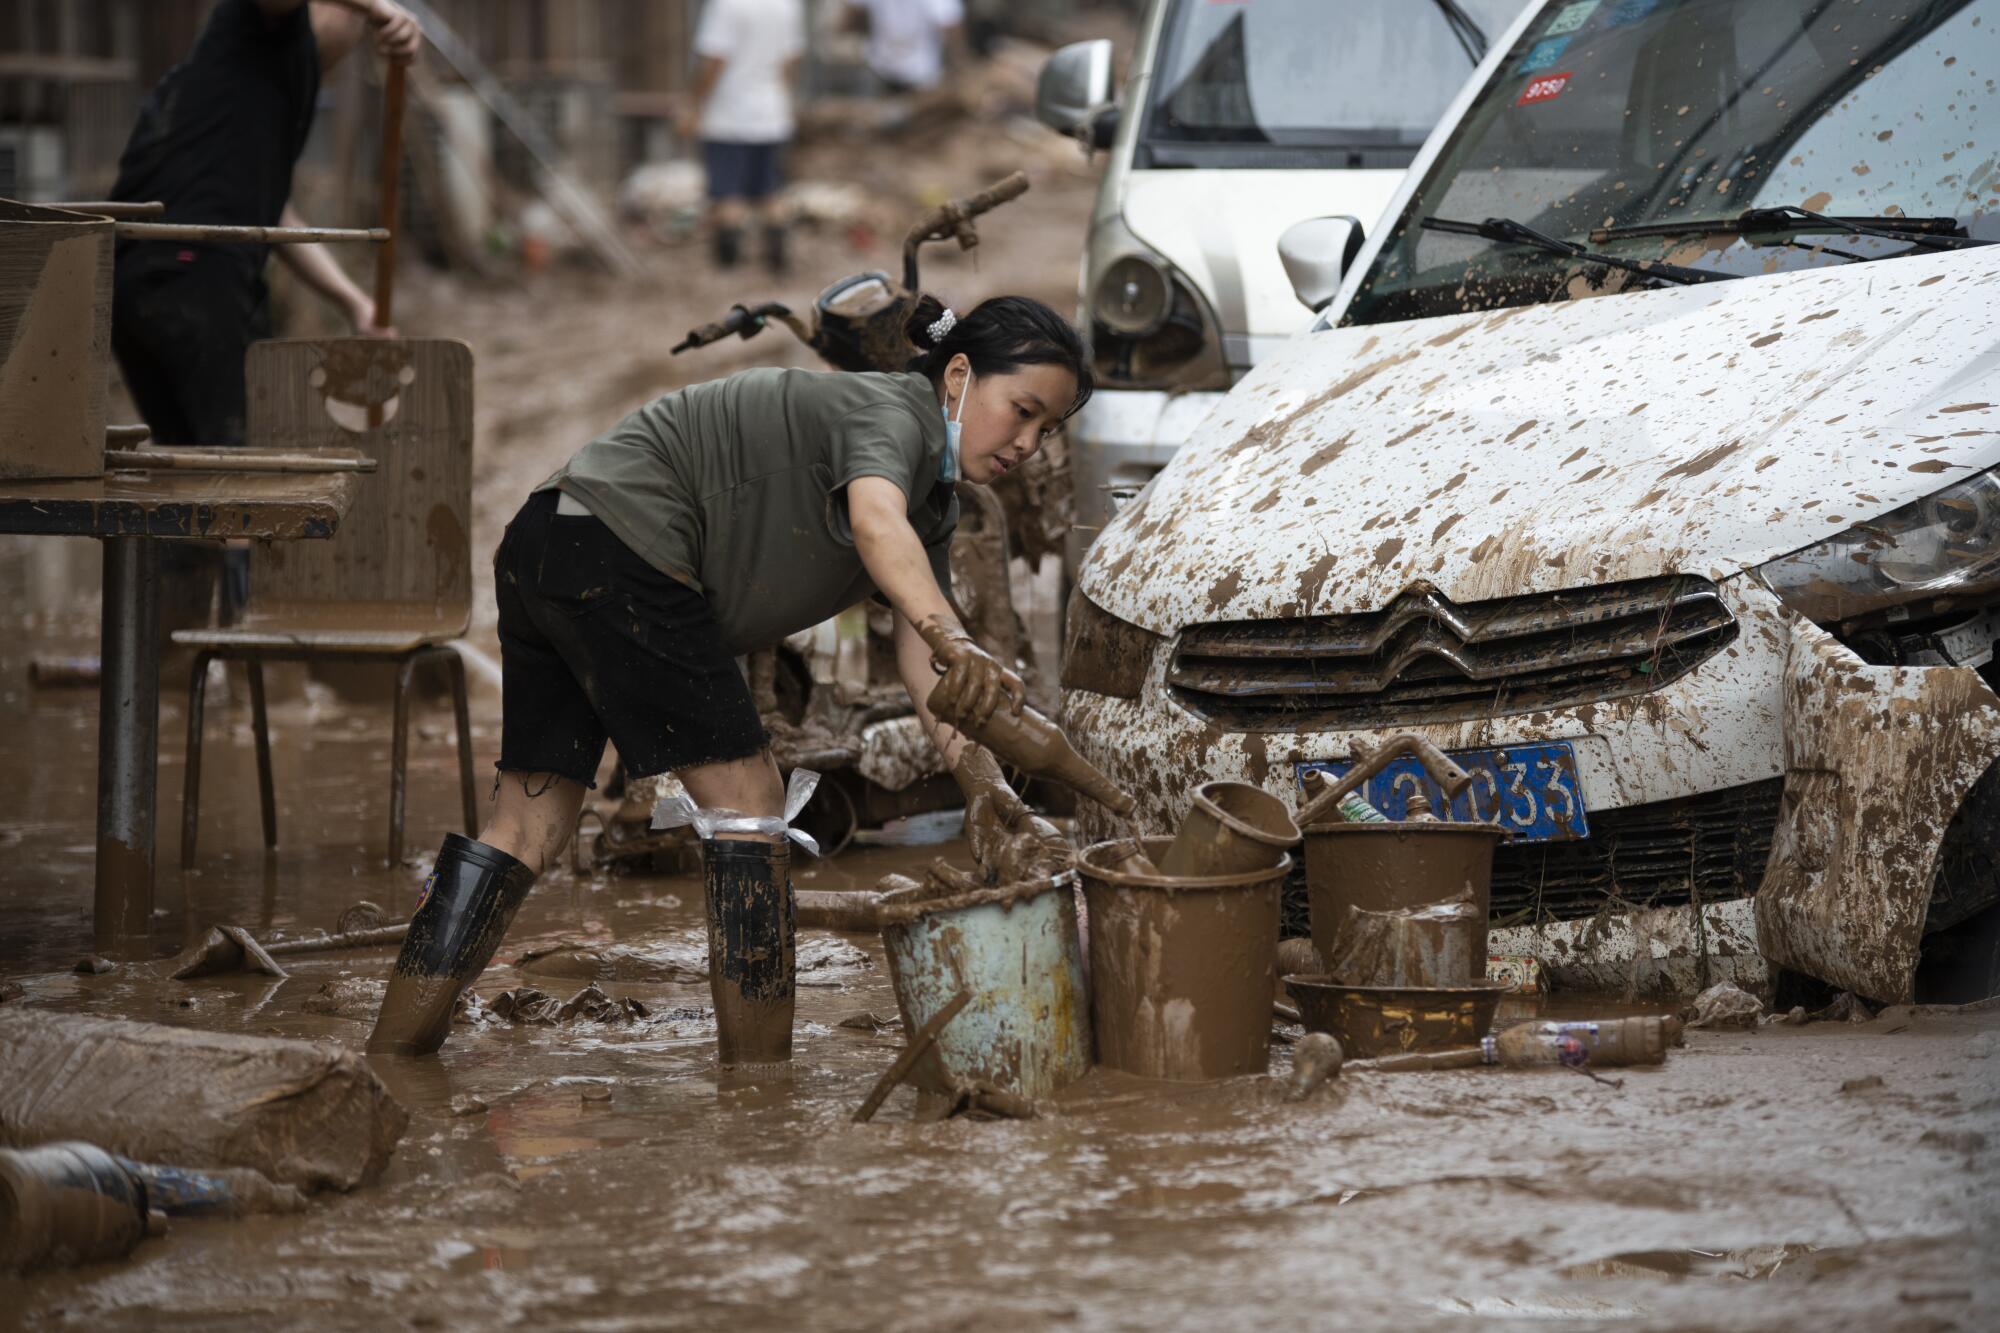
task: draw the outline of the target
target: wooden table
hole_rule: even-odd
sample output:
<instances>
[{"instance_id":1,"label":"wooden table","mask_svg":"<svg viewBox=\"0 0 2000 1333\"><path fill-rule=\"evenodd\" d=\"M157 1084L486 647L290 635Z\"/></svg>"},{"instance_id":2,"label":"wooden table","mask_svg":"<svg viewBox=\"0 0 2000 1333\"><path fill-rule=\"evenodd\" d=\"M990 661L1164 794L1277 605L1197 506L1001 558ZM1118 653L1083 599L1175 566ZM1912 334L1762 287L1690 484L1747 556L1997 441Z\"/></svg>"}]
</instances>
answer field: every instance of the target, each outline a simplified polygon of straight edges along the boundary
<instances>
[{"instance_id":1,"label":"wooden table","mask_svg":"<svg viewBox=\"0 0 2000 1333\"><path fill-rule=\"evenodd\" d=\"M98 952L128 954L146 950L153 904L158 751L159 637L158 540L243 538L270 541L332 538L355 495L359 473L209 473L161 471L114 473L97 479L54 481L0 481L0 533L93 537L104 539L94 932ZM328 457L359 458L352 450L326 450Z\"/></svg>"}]
</instances>

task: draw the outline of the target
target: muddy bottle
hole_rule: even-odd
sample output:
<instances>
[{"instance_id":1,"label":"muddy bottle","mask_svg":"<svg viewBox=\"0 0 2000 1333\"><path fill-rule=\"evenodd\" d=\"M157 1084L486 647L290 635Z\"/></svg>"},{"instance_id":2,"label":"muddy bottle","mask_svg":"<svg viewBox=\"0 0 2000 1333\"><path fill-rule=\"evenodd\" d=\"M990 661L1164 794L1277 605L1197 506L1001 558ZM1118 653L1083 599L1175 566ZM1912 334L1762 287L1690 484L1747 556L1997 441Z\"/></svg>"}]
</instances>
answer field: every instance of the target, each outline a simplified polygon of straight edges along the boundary
<instances>
[{"instance_id":1,"label":"muddy bottle","mask_svg":"<svg viewBox=\"0 0 2000 1333\"><path fill-rule=\"evenodd\" d=\"M1671 1017L1647 1016L1608 1020L1549 1020L1517 1024L1482 1039L1478 1047L1385 1057L1372 1062L1373 1069L1392 1072L1455 1069L1497 1065L1516 1068L1559 1065L1608 1067L1662 1064L1681 1029L1680 1020Z\"/></svg>"},{"instance_id":2,"label":"muddy bottle","mask_svg":"<svg viewBox=\"0 0 2000 1333\"><path fill-rule=\"evenodd\" d=\"M1011 764L1038 778L1060 782L1087 796L1119 816L1129 816L1136 808L1136 800L1075 752L1055 722L1025 704L1017 711L999 707L987 721L976 726L962 723L957 700L938 689L928 701L936 716Z\"/></svg>"}]
</instances>

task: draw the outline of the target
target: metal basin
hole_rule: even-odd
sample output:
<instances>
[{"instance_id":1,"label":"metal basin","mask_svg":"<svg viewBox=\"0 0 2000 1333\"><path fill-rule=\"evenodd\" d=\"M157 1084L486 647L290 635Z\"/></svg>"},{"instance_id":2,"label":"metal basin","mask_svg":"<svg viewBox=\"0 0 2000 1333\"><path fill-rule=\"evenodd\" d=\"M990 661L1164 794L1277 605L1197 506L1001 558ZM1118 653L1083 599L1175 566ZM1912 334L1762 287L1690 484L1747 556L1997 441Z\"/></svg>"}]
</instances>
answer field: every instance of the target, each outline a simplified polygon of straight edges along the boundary
<instances>
[{"instance_id":1,"label":"metal basin","mask_svg":"<svg viewBox=\"0 0 2000 1333\"><path fill-rule=\"evenodd\" d=\"M1472 1046L1490 1032L1500 1000L1509 988L1507 982L1486 980L1445 987L1384 987L1345 985L1324 976L1288 976L1284 980L1308 1030L1326 1032L1338 1039L1345 1054L1355 1058Z\"/></svg>"}]
</instances>

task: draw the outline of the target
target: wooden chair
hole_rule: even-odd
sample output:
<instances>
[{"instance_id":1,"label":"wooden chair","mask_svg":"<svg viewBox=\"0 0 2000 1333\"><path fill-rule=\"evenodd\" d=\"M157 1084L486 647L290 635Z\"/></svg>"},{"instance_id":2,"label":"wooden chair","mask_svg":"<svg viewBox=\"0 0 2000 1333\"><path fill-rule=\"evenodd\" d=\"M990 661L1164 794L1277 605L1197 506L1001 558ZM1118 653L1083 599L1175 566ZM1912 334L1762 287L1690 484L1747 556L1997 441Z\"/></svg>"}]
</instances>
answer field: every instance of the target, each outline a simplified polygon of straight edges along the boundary
<instances>
[{"instance_id":1,"label":"wooden chair","mask_svg":"<svg viewBox=\"0 0 2000 1333\"><path fill-rule=\"evenodd\" d=\"M240 622L230 627L176 631L173 640L198 650L191 667L181 866L194 864L197 837L204 696L209 661L243 660L250 687L265 846L276 847L277 831L262 664L273 660L366 661L396 666L390 787L389 862L399 863L403 850L410 694L415 671L428 663L444 667L454 702L465 833L476 837L478 824L464 662L449 645L470 627L471 582L469 533L473 426L472 357L466 345L454 341L349 339L259 342L247 352L248 440L262 451L337 446L358 450L378 460L378 471L362 478L353 507L332 541L273 544L256 551L250 593Z\"/></svg>"}]
</instances>

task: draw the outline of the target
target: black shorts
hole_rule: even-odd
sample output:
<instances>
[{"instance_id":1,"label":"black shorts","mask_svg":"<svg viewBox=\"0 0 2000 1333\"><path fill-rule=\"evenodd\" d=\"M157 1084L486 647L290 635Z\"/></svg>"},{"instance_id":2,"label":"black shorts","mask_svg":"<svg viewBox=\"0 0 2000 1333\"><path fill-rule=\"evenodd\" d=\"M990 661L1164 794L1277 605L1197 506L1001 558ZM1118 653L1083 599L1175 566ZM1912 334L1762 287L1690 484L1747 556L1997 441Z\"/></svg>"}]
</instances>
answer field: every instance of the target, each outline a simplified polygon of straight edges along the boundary
<instances>
[{"instance_id":1,"label":"black shorts","mask_svg":"<svg viewBox=\"0 0 2000 1333\"><path fill-rule=\"evenodd\" d=\"M593 515L557 515L558 492L533 494L510 523L494 557L503 676L503 735L498 768L505 772L551 772L592 787L607 737L617 746L629 777L643 777L711 762L747 759L769 743L746 684L704 596L641 559Z\"/></svg>"},{"instance_id":2,"label":"black shorts","mask_svg":"<svg viewBox=\"0 0 2000 1333\"><path fill-rule=\"evenodd\" d=\"M707 180L707 193L711 200L740 199L756 203L777 193L782 184L784 144L779 142L757 143L714 141L703 141L701 148Z\"/></svg>"}]
</instances>

